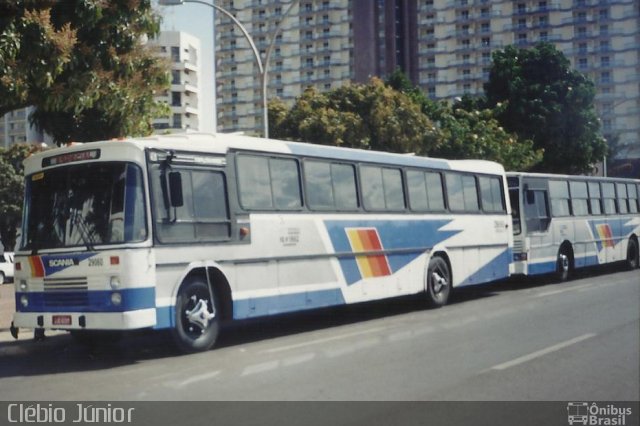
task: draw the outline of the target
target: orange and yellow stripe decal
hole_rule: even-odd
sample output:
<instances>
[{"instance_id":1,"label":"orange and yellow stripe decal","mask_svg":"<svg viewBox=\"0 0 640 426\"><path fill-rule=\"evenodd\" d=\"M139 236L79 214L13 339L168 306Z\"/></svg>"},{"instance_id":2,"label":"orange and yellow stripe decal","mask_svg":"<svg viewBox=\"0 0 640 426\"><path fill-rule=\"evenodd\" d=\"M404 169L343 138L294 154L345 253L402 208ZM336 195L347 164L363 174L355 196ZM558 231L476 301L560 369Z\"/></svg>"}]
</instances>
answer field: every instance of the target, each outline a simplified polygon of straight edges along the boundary
<instances>
[{"instance_id":1,"label":"orange and yellow stripe decal","mask_svg":"<svg viewBox=\"0 0 640 426\"><path fill-rule=\"evenodd\" d=\"M31 268L31 276L35 278L41 278L45 276L45 271L41 256L31 256L27 259L29 259L29 263Z\"/></svg>"},{"instance_id":2,"label":"orange and yellow stripe decal","mask_svg":"<svg viewBox=\"0 0 640 426\"><path fill-rule=\"evenodd\" d=\"M595 226L598 233L599 237L602 242L603 247L611 247L611 248L615 247L615 243L614 243L611 229L608 224L600 224Z\"/></svg>"},{"instance_id":3,"label":"orange and yellow stripe decal","mask_svg":"<svg viewBox=\"0 0 640 426\"><path fill-rule=\"evenodd\" d=\"M376 228L353 228L345 230L352 250L354 253L364 252L381 251L383 248L378 234ZM391 270L386 256L382 254L370 254L368 255L356 256L356 262L363 278L368 278L386 276L391 275Z\"/></svg>"}]
</instances>

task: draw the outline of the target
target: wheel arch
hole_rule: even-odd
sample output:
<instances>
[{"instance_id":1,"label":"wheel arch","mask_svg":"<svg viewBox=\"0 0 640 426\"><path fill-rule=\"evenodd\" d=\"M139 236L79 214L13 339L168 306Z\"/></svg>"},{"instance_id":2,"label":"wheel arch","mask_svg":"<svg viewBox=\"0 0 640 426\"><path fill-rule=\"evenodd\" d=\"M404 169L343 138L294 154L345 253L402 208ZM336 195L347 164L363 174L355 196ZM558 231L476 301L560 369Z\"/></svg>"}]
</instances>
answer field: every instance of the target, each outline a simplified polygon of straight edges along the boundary
<instances>
[{"instance_id":1,"label":"wheel arch","mask_svg":"<svg viewBox=\"0 0 640 426\"><path fill-rule=\"evenodd\" d=\"M564 240L560 245L558 251L558 255L562 252L567 253L569 257L570 265L569 265L572 270L575 268L575 257L573 248L573 244L568 240Z\"/></svg>"},{"instance_id":2,"label":"wheel arch","mask_svg":"<svg viewBox=\"0 0 640 426\"><path fill-rule=\"evenodd\" d=\"M228 279L221 266L214 262L199 262L197 263L191 263L188 268L184 271L173 292L174 301L180 288L184 283L194 278L199 278L206 282L212 289L219 304L218 308L221 310L221 318L225 321L233 319L233 308L231 287Z\"/></svg>"}]
</instances>

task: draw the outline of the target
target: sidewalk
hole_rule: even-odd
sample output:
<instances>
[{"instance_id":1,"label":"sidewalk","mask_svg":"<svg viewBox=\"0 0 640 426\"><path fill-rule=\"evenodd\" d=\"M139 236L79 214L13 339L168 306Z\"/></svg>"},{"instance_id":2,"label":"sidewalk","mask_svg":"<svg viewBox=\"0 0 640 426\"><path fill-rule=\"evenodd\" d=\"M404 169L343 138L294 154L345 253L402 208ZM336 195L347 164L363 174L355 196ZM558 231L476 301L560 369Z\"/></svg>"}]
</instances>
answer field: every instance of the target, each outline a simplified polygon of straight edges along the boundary
<instances>
[{"instance_id":1,"label":"sidewalk","mask_svg":"<svg viewBox=\"0 0 640 426\"><path fill-rule=\"evenodd\" d=\"M9 329L15 309L14 284L12 283L7 283L0 285L0 332L6 331Z\"/></svg>"}]
</instances>

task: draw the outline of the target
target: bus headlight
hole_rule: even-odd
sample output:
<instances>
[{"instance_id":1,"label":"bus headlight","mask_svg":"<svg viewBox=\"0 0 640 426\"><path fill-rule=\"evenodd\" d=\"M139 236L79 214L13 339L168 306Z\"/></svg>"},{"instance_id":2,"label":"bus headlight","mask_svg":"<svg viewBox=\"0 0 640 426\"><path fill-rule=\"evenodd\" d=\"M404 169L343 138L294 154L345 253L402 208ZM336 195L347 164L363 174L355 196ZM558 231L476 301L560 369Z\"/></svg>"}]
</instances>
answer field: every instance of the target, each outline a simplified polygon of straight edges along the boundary
<instances>
[{"instance_id":1,"label":"bus headlight","mask_svg":"<svg viewBox=\"0 0 640 426\"><path fill-rule=\"evenodd\" d=\"M120 278L117 276L112 276L110 279L110 287L115 290L116 289L120 288L121 284Z\"/></svg>"},{"instance_id":2,"label":"bus headlight","mask_svg":"<svg viewBox=\"0 0 640 426\"><path fill-rule=\"evenodd\" d=\"M115 306L119 306L122 302L122 297L120 293L119 292L115 292L111 294L111 303Z\"/></svg>"},{"instance_id":3,"label":"bus headlight","mask_svg":"<svg viewBox=\"0 0 640 426\"><path fill-rule=\"evenodd\" d=\"M28 287L26 280L20 280L19 285L20 291L25 292L27 291Z\"/></svg>"},{"instance_id":4,"label":"bus headlight","mask_svg":"<svg viewBox=\"0 0 640 426\"><path fill-rule=\"evenodd\" d=\"M28 307L29 303L29 300L27 295L22 295L20 298L20 302L23 308L24 306L24 308Z\"/></svg>"}]
</instances>

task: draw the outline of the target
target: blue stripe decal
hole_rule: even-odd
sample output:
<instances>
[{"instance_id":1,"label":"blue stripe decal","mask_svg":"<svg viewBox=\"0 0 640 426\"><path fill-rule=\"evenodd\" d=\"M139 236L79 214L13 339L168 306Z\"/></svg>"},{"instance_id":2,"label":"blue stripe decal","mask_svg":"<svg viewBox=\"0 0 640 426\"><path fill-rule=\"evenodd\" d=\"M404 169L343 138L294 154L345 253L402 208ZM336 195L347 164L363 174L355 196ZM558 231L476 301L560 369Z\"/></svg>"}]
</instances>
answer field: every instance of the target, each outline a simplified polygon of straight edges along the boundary
<instances>
[{"instance_id":1,"label":"blue stripe decal","mask_svg":"<svg viewBox=\"0 0 640 426\"><path fill-rule=\"evenodd\" d=\"M597 255L594 255L590 256L585 256L584 259L584 266L588 266L599 265L599 259Z\"/></svg>"},{"instance_id":2,"label":"blue stripe decal","mask_svg":"<svg viewBox=\"0 0 640 426\"><path fill-rule=\"evenodd\" d=\"M286 143L293 154L305 156L322 157L340 160L355 161L361 161L377 163L393 164L406 166L425 167L448 170L451 168L446 160L442 160L417 156L403 155L374 151L348 149L323 145L319 145L295 143Z\"/></svg>"},{"instance_id":3,"label":"blue stripe decal","mask_svg":"<svg viewBox=\"0 0 640 426\"><path fill-rule=\"evenodd\" d=\"M324 221L335 252L348 252L352 251L345 228L375 228L379 235L384 250L415 248L428 249L458 233L462 230L440 230L445 226L449 224L452 220L434 219L430 220L398 221L384 220ZM354 258L341 258L339 261L347 284L351 285L362 279L354 254ZM387 255L388 261L393 274L421 255L424 251L415 251L417 252Z\"/></svg>"},{"instance_id":4,"label":"blue stripe decal","mask_svg":"<svg viewBox=\"0 0 640 426\"><path fill-rule=\"evenodd\" d=\"M165 306L161 307L156 307L156 324L155 329L159 329L172 328L175 324L175 306Z\"/></svg>"},{"instance_id":5,"label":"blue stripe decal","mask_svg":"<svg viewBox=\"0 0 640 426\"><path fill-rule=\"evenodd\" d=\"M89 313L104 312L122 312L153 308L155 307L155 287L150 287L116 290L122 297L122 303L118 305L111 304L111 296L115 291L58 291L36 292L17 292L15 296L17 311L22 312L85 312ZM25 309L20 302L20 298L24 295L28 297L28 305Z\"/></svg>"},{"instance_id":6,"label":"blue stripe decal","mask_svg":"<svg viewBox=\"0 0 640 426\"><path fill-rule=\"evenodd\" d=\"M599 263L598 256L594 255L588 256L584 256L576 257L574 261L575 262L574 266L576 269L579 268L596 265L600 264Z\"/></svg>"},{"instance_id":7,"label":"blue stripe decal","mask_svg":"<svg viewBox=\"0 0 640 426\"><path fill-rule=\"evenodd\" d=\"M555 260L550 262L530 263L528 267L528 275L538 275L551 273L555 272L556 268L556 264Z\"/></svg>"},{"instance_id":8,"label":"blue stripe decal","mask_svg":"<svg viewBox=\"0 0 640 426\"><path fill-rule=\"evenodd\" d=\"M233 307L234 319L239 319L283 313L331 306L345 304L344 298L340 289L323 290L254 298L238 300L234 300Z\"/></svg>"},{"instance_id":9,"label":"blue stripe decal","mask_svg":"<svg viewBox=\"0 0 640 426\"><path fill-rule=\"evenodd\" d=\"M44 275L49 276L73 266L77 266L81 262L98 254L95 252L85 252L85 253L54 255L44 255L40 256L44 267Z\"/></svg>"},{"instance_id":10,"label":"blue stripe decal","mask_svg":"<svg viewBox=\"0 0 640 426\"><path fill-rule=\"evenodd\" d=\"M488 282L505 278L509 276L509 267L512 257L512 251L509 247L484 266L474 273L458 286L465 286L481 284Z\"/></svg>"}]
</instances>

